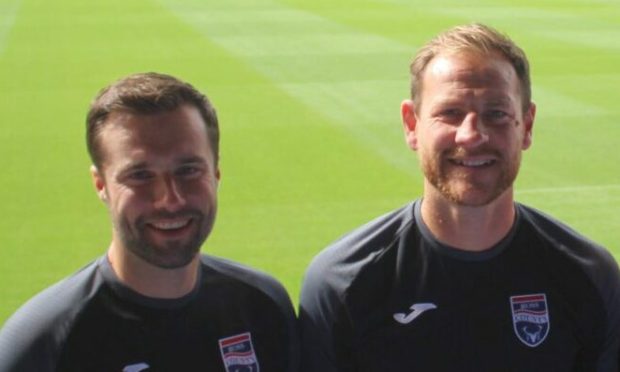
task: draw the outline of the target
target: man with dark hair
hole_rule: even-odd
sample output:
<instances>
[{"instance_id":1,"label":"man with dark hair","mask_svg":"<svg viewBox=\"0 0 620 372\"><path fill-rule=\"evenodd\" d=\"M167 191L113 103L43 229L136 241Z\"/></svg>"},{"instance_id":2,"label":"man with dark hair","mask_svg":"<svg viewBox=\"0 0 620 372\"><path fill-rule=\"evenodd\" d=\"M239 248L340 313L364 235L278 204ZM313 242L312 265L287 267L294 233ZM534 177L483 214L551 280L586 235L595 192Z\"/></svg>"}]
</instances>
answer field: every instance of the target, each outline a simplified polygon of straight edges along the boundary
<instances>
[{"instance_id":1,"label":"man with dark hair","mask_svg":"<svg viewBox=\"0 0 620 372\"><path fill-rule=\"evenodd\" d=\"M522 151L530 147L536 106L531 102L529 68L525 53L509 39L490 27L475 24L453 28L443 33L420 49L411 66L411 98L404 101L401 107L406 142L418 155L425 178L423 197L369 223L341 238L314 259L306 274L300 300L300 318L302 345L302 370L328 372L341 371L419 371L423 372L454 371L618 371L620 324L620 278L615 260L606 250L552 218L514 201L513 184L518 172Z\"/></svg>"},{"instance_id":2,"label":"man with dark hair","mask_svg":"<svg viewBox=\"0 0 620 372\"><path fill-rule=\"evenodd\" d=\"M93 163L91 173L97 193L108 209L112 220L112 240L107 253L72 276L40 293L17 311L0 332L0 372L93 371L297 371L298 345L293 308L285 289L271 277L235 263L198 253L214 224L217 202L217 189L220 176L218 164L218 124L215 111L205 96L188 84L168 75L148 73L129 76L104 89L93 102L87 118L87 144Z\"/></svg>"}]
</instances>

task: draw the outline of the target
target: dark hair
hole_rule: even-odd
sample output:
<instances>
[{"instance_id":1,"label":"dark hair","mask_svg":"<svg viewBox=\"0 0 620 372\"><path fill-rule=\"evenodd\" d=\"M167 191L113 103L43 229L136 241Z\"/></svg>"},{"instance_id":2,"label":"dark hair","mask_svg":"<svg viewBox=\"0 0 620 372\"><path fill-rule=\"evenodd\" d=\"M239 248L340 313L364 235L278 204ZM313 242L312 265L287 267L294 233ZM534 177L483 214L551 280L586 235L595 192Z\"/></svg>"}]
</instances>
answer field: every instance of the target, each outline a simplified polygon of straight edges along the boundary
<instances>
[{"instance_id":1,"label":"dark hair","mask_svg":"<svg viewBox=\"0 0 620 372\"><path fill-rule=\"evenodd\" d=\"M508 61L514 68L521 85L521 93L523 104L523 112L529 108L531 101L531 87L529 65L525 52L510 39L496 30L486 25L474 23L472 24L454 27L438 35L421 48L417 53L410 66L411 80L411 97L416 108L420 106L423 74L430 61L440 54L447 53L470 52L484 54L490 54L497 53Z\"/></svg>"},{"instance_id":2,"label":"dark hair","mask_svg":"<svg viewBox=\"0 0 620 372\"><path fill-rule=\"evenodd\" d=\"M87 117L87 127L86 136L88 152L94 165L99 168L103 160L100 145L98 140L99 134L111 112L126 112L138 114L154 114L174 110L184 104L192 105L198 109L204 121L209 142L214 155L216 166L219 158L219 132L217 116L215 110L205 95L196 90L193 86L172 76L164 74L150 72L131 75L119 80L100 91L91 104Z\"/></svg>"}]
</instances>

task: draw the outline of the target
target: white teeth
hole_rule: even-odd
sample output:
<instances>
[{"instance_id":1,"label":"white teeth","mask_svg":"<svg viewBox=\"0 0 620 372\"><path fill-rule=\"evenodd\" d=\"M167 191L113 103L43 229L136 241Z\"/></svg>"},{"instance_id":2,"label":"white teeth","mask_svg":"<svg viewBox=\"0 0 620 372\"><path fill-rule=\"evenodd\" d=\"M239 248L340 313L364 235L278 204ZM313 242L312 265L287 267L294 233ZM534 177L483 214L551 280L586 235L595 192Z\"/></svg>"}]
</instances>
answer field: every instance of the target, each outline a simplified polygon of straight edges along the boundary
<instances>
[{"instance_id":1,"label":"white teeth","mask_svg":"<svg viewBox=\"0 0 620 372\"><path fill-rule=\"evenodd\" d=\"M476 167L491 164L492 160L456 160L457 164L470 167Z\"/></svg>"},{"instance_id":2,"label":"white teeth","mask_svg":"<svg viewBox=\"0 0 620 372\"><path fill-rule=\"evenodd\" d=\"M150 223L155 227L155 228L163 230L169 230L181 228L189 223L189 220L182 220L178 221L158 221Z\"/></svg>"}]
</instances>

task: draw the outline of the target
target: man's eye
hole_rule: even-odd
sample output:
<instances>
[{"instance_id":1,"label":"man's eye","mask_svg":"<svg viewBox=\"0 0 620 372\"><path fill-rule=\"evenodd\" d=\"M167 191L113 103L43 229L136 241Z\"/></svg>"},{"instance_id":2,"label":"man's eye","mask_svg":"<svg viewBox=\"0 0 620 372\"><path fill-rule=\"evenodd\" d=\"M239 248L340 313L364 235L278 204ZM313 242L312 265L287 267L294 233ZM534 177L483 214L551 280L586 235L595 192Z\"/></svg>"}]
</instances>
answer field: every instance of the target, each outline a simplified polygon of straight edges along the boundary
<instances>
[{"instance_id":1,"label":"man's eye","mask_svg":"<svg viewBox=\"0 0 620 372\"><path fill-rule=\"evenodd\" d=\"M454 117L460 115L460 111L456 109L447 109L443 111L442 111L441 115L450 117Z\"/></svg>"},{"instance_id":2,"label":"man's eye","mask_svg":"<svg viewBox=\"0 0 620 372\"><path fill-rule=\"evenodd\" d=\"M151 178L152 176L151 172L144 170L139 170L141 171L136 171L129 174L128 177L133 180L139 181L143 180L147 180Z\"/></svg>"},{"instance_id":3,"label":"man's eye","mask_svg":"<svg viewBox=\"0 0 620 372\"><path fill-rule=\"evenodd\" d=\"M446 123L451 124L455 124L460 122L463 116L463 113L458 109L446 109L441 111L440 111L438 116L440 120Z\"/></svg>"},{"instance_id":4,"label":"man's eye","mask_svg":"<svg viewBox=\"0 0 620 372\"><path fill-rule=\"evenodd\" d=\"M490 110L485 113L485 119L488 121L498 123L502 123L507 120L510 116L509 114L504 111L500 110Z\"/></svg>"},{"instance_id":5,"label":"man's eye","mask_svg":"<svg viewBox=\"0 0 620 372\"><path fill-rule=\"evenodd\" d=\"M200 168L193 166L184 166L180 168L179 168L176 173L180 176L192 176L196 175L200 173Z\"/></svg>"}]
</instances>

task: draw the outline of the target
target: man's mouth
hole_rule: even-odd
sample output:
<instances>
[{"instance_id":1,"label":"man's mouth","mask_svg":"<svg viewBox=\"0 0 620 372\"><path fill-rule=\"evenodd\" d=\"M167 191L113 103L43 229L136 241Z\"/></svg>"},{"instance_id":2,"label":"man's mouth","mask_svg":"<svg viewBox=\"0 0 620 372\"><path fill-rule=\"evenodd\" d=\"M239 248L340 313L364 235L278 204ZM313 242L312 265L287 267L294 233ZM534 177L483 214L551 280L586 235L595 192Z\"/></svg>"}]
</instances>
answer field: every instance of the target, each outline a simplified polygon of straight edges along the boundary
<instances>
[{"instance_id":1,"label":"man's mouth","mask_svg":"<svg viewBox=\"0 0 620 372\"><path fill-rule=\"evenodd\" d=\"M179 218L181 219L167 220L157 220L148 222L147 225L155 229L163 231L173 231L182 229L190 225L193 219L191 218Z\"/></svg>"},{"instance_id":2,"label":"man's mouth","mask_svg":"<svg viewBox=\"0 0 620 372\"><path fill-rule=\"evenodd\" d=\"M466 167L471 167L475 168L480 167L484 167L492 165L496 161L493 159L450 159L450 163L451 162L456 165Z\"/></svg>"}]
</instances>

